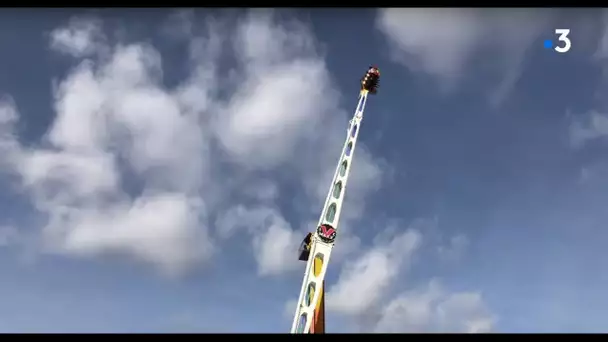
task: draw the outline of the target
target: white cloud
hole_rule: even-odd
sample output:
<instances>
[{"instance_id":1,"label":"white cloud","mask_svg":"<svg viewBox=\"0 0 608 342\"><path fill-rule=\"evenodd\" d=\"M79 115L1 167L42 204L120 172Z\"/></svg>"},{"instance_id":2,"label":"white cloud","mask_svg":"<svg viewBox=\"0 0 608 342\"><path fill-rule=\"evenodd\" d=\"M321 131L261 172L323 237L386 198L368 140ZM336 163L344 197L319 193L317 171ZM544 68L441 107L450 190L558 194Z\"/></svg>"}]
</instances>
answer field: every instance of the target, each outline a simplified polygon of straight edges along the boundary
<instances>
[{"instance_id":1,"label":"white cloud","mask_svg":"<svg viewBox=\"0 0 608 342\"><path fill-rule=\"evenodd\" d=\"M109 209L101 210L96 208L90 209L68 210L60 213L55 211L50 223L46 228L49 240L56 239L60 240L62 251L79 255L93 255L105 253L128 253L144 260L152 262L167 272L181 272L182 268L201 258L208 257L213 250L209 240L198 235L204 233L199 226L198 216L200 211L195 200L188 199L181 194L165 194L142 196L133 202L129 202L122 205L116 204Z\"/></svg>"},{"instance_id":2,"label":"white cloud","mask_svg":"<svg viewBox=\"0 0 608 342\"><path fill-rule=\"evenodd\" d=\"M569 112L567 116L571 120L569 128L569 135L571 147L576 149L582 147L589 141L604 137L608 134L608 117L605 108L597 107L596 108L580 115L573 115ZM600 11L601 20L600 29L601 33L595 49L593 62L600 67L604 76L601 83L596 90L598 99L600 104L606 104L601 100L605 91L608 72L608 65L607 61L608 55L608 11ZM593 26L594 31L598 28Z\"/></svg>"},{"instance_id":3,"label":"white cloud","mask_svg":"<svg viewBox=\"0 0 608 342\"><path fill-rule=\"evenodd\" d=\"M438 252L441 259L446 261L453 262L458 260L462 257L466 250L469 244L468 238L465 235L459 234L457 235L451 236L447 245L440 245L438 248Z\"/></svg>"},{"instance_id":4,"label":"white cloud","mask_svg":"<svg viewBox=\"0 0 608 342\"><path fill-rule=\"evenodd\" d=\"M329 287L327 304L328 310L332 310L353 315L361 314L380 300L382 295L401 270L402 266L410 261L411 256L421 244L421 234L414 230L409 230L396 236L388 243L376 246L354 261L346 264L339 277L337 284Z\"/></svg>"},{"instance_id":5,"label":"white cloud","mask_svg":"<svg viewBox=\"0 0 608 342\"><path fill-rule=\"evenodd\" d=\"M552 16L552 12L527 10L453 9L383 9L378 12L377 27L387 38L391 46L394 58L412 71L426 73L437 79L444 90L451 90L475 68L483 69L491 75L480 74L478 69L474 76L479 83L485 76L492 91L490 101L500 102L519 78L525 52L540 33Z\"/></svg>"},{"instance_id":6,"label":"white cloud","mask_svg":"<svg viewBox=\"0 0 608 342\"><path fill-rule=\"evenodd\" d=\"M447 293L435 279L429 283L426 287L402 293L389 302L382 310L374 330L378 332L440 332L463 333L482 333L491 331L495 322L495 317L491 315L485 306L480 294L475 292Z\"/></svg>"},{"instance_id":7,"label":"white cloud","mask_svg":"<svg viewBox=\"0 0 608 342\"><path fill-rule=\"evenodd\" d=\"M602 35L598 43L595 54L594 54L596 58L600 59L603 63L608 56L608 11L602 10L601 14L602 30Z\"/></svg>"},{"instance_id":8,"label":"white cloud","mask_svg":"<svg viewBox=\"0 0 608 342\"><path fill-rule=\"evenodd\" d=\"M243 84L242 92L232 98L225 115L220 115L219 122L218 138L225 148L237 161L258 167L272 167L291 157L295 144L299 142L305 134L313 134L316 121L324 111L315 112L318 105L314 99L319 99L323 105L322 89L318 89L316 82L327 84L323 79L326 72L324 65L316 61L291 61L287 66L277 65L262 76L256 74L250 84ZM280 92L282 101L274 100Z\"/></svg>"},{"instance_id":9,"label":"white cloud","mask_svg":"<svg viewBox=\"0 0 608 342\"><path fill-rule=\"evenodd\" d=\"M0 146L11 158L4 159L19 175L36 208L50 219L41 232L48 251L84 256L104 254L127 255L157 266L167 273L180 272L212 256L218 250L212 246L234 233L234 227L246 227L260 275L276 274L293 269L297 263L295 256L302 233L294 230L276 205L280 195L280 182L261 173L281 171L293 185L304 187L302 199L306 205L298 226L318 215L342 141L347 117L338 107L338 94L331 84L323 57L317 53L314 38L306 27L294 21L278 23L270 13L252 12L232 28L220 20L209 20L200 31L190 15L171 16L169 34L188 44L190 51L187 62L192 70L189 77L170 89L163 85L162 52L147 43L115 44L102 30L103 22L95 19L74 18L67 26L54 30L50 36L52 49L78 58L76 65L56 87L54 108L56 115L39 148L20 145L13 127L19 116L15 104L7 98L0 108ZM364 209L364 195L380 185L380 168L360 143L356 169L349 185L349 201L358 206L353 218L359 217ZM227 75L221 74L228 53L235 57ZM241 197L256 199L256 206L239 205ZM211 239L216 230L221 240ZM217 221L217 230L209 229Z\"/></svg>"},{"instance_id":10,"label":"white cloud","mask_svg":"<svg viewBox=\"0 0 608 342\"><path fill-rule=\"evenodd\" d=\"M176 33L189 44L191 75L169 90L163 83L162 52L147 43L115 44L101 32L101 22L76 19L51 34L51 48L77 57L77 64L57 86L54 101L55 117L40 144L20 144L14 128L19 116L17 105L9 97L0 102L0 148L10 169L21 176L21 184L37 210L49 221L40 229L46 251L84 257L107 255L128 256L155 266L167 274L177 274L218 254L235 232L248 237L259 275L273 275L300 268L295 255L303 233L292 226L312 230L329 185L342 144L349 113L338 108L339 99L322 56L316 51L314 38L306 28L296 22L277 23L271 15L254 12L232 28L217 20L209 23L204 34L198 35L190 16L177 17L185 22ZM398 306L384 296L406 272L414 252L420 247L421 233L412 229L401 233L389 232L358 258L346 263L337 283L329 287L328 308L348 315L359 315L366 310L384 308L377 329L394 329L384 323ZM365 197L381 185L383 174L390 166L377 162L361 142L358 147L349 186L336 260L362 247L352 227L365 211ZM474 297L453 298L446 294L438 311L448 318L464 306L477 314ZM289 182L289 191L298 191L293 201L304 202L299 217L289 216L280 204L284 182ZM468 320L470 326L482 326L483 320ZM224 65L234 59L235 65Z\"/></svg>"},{"instance_id":11,"label":"white cloud","mask_svg":"<svg viewBox=\"0 0 608 342\"><path fill-rule=\"evenodd\" d=\"M426 287L403 291L407 287L408 272L417 252L424 246L422 237L433 233L428 231L422 232L416 228L424 228L425 220L417 220L404 232L396 234L398 226L391 226L377 235L374 246L350 262L346 262L336 284L328 285L327 310L349 317L360 323L358 328L363 332L487 332L492 330L496 318L489 312L480 294L476 292L449 292L441 286L438 280L433 280ZM463 245L466 239L459 235L451 239L452 245ZM291 310L296 305L290 300ZM395 290L402 292L395 294Z\"/></svg>"},{"instance_id":12,"label":"white cloud","mask_svg":"<svg viewBox=\"0 0 608 342\"><path fill-rule=\"evenodd\" d=\"M571 122L570 129L570 141L573 148L581 148L587 141L595 139L608 135L608 118L605 114L594 111L592 111L584 115L577 117Z\"/></svg>"},{"instance_id":13,"label":"white cloud","mask_svg":"<svg viewBox=\"0 0 608 342\"><path fill-rule=\"evenodd\" d=\"M166 22L162 25L161 30L161 34L165 35L169 39L173 41L180 41L185 38L188 39L193 37L195 25L193 21L194 19L194 11L185 9L180 9L168 15Z\"/></svg>"},{"instance_id":14,"label":"white cloud","mask_svg":"<svg viewBox=\"0 0 608 342\"><path fill-rule=\"evenodd\" d=\"M22 148L15 166L22 176L24 186L31 191L36 207L51 219L43 231L50 249L79 254L101 254L108 253L127 254L152 263L169 273L178 272L193 262L208 256L211 248L204 225L201 198L186 196L186 189L197 186L203 172L204 146L201 142L201 133L195 119L181 113L176 102L157 82L161 58L151 47L143 45L117 46L108 61L84 61L60 84L56 97L57 116L47 134L49 148L31 149ZM145 190L139 197L123 188L124 174L122 168L142 177ZM77 43L82 45L83 34L76 34ZM79 27L68 29L77 33Z\"/></svg>"},{"instance_id":15,"label":"white cloud","mask_svg":"<svg viewBox=\"0 0 608 342\"><path fill-rule=\"evenodd\" d=\"M223 238L230 237L244 229L252 238L252 245L258 265L258 274L263 275L271 275L294 269L299 265L296 256L296 252L304 235L294 231L289 224L276 209L265 206L260 206L249 208L242 205L238 205L226 210L217 220L215 224L218 230L218 235Z\"/></svg>"},{"instance_id":16,"label":"white cloud","mask_svg":"<svg viewBox=\"0 0 608 342\"><path fill-rule=\"evenodd\" d=\"M9 97L0 98L0 154L3 156L0 160L0 168L6 164L14 163L19 145L14 131L15 125L18 120L18 114L15 109L13 100Z\"/></svg>"},{"instance_id":17,"label":"white cloud","mask_svg":"<svg viewBox=\"0 0 608 342\"><path fill-rule=\"evenodd\" d=\"M472 49L474 49L483 33L475 10L467 9L451 10L429 9L384 9L379 12L378 26L381 31L385 33L399 53L410 53L423 70L436 76L448 79L460 77ZM434 20L430 21L431 16Z\"/></svg>"},{"instance_id":18,"label":"white cloud","mask_svg":"<svg viewBox=\"0 0 608 342\"><path fill-rule=\"evenodd\" d=\"M6 247L11 245L15 243L18 237L18 231L15 227L11 226L0 226L0 247Z\"/></svg>"},{"instance_id":19,"label":"white cloud","mask_svg":"<svg viewBox=\"0 0 608 342\"><path fill-rule=\"evenodd\" d=\"M289 269L295 269L298 265L298 260L294 257L299 246L302 236L295 233L285 221L279 220L271 223L269 227L260 235L253 236L254 249L259 268L260 275L276 274Z\"/></svg>"},{"instance_id":20,"label":"white cloud","mask_svg":"<svg viewBox=\"0 0 608 342\"><path fill-rule=\"evenodd\" d=\"M336 109L337 101L331 96L335 93L327 77L328 71L323 60L314 51L310 34L306 29L298 25L286 29L276 26L268 16L252 16L238 28L235 49L244 67L245 75L230 102L224 105L217 119L218 123L217 137L231 156L239 163L258 168L266 168L273 167L292 159L298 143L304 143L313 136L318 136L318 123L324 115Z\"/></svg>"},{"instance_id":21,"label":"white cloud","mask_svg":"<svg viewBox=\"0 0 608 342\"><path fill-rule=\"evenodd\" d=\"M93 19L86 19L76 18L71 21L69 26L58 28L52 31L50 37L51 48L74 57L84 57L95 53L100 46L98 43L102 42L104 38L101 27L101 22Z\"/></svg>"}]
</instances>

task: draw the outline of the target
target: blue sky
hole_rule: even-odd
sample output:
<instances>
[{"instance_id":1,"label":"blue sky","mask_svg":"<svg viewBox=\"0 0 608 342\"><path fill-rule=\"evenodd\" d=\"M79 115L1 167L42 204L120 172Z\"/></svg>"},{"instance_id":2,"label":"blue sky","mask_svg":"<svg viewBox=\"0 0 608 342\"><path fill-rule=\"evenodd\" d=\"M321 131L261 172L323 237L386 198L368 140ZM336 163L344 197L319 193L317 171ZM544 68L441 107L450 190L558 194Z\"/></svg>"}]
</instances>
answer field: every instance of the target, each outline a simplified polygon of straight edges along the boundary
<instances>
[{"instance_id":1,"label":"blue sky","mask_svg":"<svg viewBox=\"0 0 608 342\"><path fill-rule=\"evenodd\" d=\"M0 13L0 155L0 332L288 332L305 266L297 260L297 246L306 233L314 228L342 146L347 123L356 105L360 77L372 63L382 70L381 91L368 101L338 236L327 277L327 331L335 332L595 332L605 330L603 315L608 304L606 204L608 186L606 72L608 53L608 17L603 11L568 9L424 9L269 11L211 10L7 10ZM543 47L543 40L556 39L555 28L570 28L571 51L561 54Z\"/></svg>"}]
</instances>

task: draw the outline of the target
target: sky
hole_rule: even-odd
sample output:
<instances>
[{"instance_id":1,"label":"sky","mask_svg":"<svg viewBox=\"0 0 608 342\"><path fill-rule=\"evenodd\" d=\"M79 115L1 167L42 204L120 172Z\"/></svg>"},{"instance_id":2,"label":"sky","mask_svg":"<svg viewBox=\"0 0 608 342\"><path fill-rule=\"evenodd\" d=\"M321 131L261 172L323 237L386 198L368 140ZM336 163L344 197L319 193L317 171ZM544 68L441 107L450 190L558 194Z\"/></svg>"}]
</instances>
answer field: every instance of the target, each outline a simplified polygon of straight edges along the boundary
<instances>
[{"instance_id":1,"label":"sky","mask_svg":"<svg viewBox=\"0 0 608 342\"><path fill-rule=\"evenodd\" d=\"M382 74L379 92L367 101L335 246L326 277L327 332L606 332L608 240L608 100L608 12L592 9L309 9L305 10L183 9L5 9L0 15L0 332L289 332L305 265L297 260L297 246L318 220L358 97L360 79L371 64L377 64ZM557 45L556 29L570 29L571 50L563 54L543 46L547 38Z\"/></svg>"}]
</instances>

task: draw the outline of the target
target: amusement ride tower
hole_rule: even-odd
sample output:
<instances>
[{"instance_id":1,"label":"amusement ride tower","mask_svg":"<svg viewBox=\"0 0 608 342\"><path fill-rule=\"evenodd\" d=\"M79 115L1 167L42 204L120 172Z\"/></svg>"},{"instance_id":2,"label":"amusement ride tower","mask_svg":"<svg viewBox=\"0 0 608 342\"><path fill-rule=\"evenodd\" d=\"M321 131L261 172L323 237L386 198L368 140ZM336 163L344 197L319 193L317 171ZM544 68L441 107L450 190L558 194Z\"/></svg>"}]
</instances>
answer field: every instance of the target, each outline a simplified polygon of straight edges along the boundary
<instances>
[{"instance_id":1,"label":"amusement ride tower","mask_svg":"<svg viewBox=\"0 0 608 342\"><path fill-rule=\"evenodd\" d=\"M361 81L361 87L358 104L353 117L350 121L345 142L317 227L315 233L308 233L303 241L299 251L299 260L307 262L296 310L291 329L291 333L325 333L324 304L324 281L327 267L335 241L348 178L352 164L352 160L368 94L376 94L378 87L380 73L377 67L371 66Z\"/></svg>"}]
</instances>

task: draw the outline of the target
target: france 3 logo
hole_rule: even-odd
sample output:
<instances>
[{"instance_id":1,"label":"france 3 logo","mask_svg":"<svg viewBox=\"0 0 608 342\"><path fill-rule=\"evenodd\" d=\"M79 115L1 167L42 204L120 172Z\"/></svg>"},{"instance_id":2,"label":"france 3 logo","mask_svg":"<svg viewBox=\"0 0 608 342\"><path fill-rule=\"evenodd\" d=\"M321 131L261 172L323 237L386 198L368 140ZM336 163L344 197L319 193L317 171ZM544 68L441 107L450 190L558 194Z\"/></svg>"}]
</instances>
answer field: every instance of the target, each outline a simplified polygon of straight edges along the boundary
<instances>
[{"instance_id":1,"label":"france 3 logo","mask_svg":"<svg viewBox=\"0 0 608 342\"><path fill-rule=\"evenodd\" d=\"M544 48L548 49L554 48L552 49L559 53L564 53L568 52L571 48L572 43L569 37L570 29L555 29L555 33L557 36L557 42L555 42L551 39L546 39L544 42Z\"/></svg>"}]
</instances>

